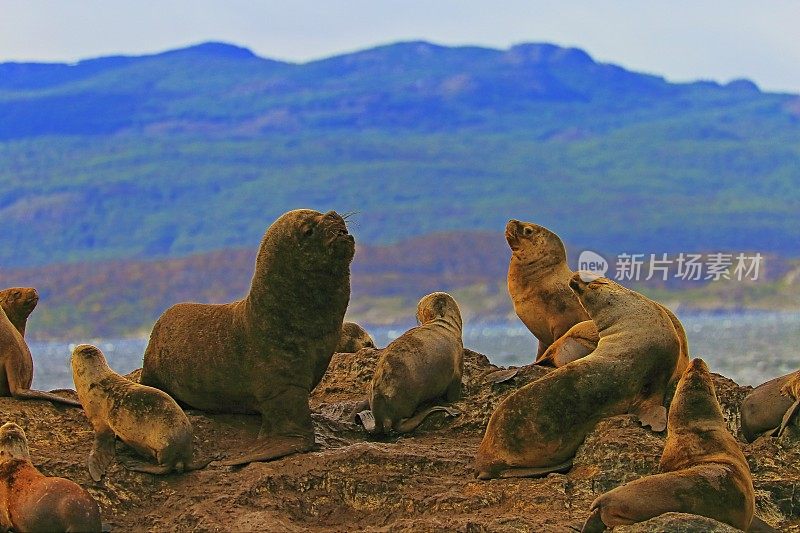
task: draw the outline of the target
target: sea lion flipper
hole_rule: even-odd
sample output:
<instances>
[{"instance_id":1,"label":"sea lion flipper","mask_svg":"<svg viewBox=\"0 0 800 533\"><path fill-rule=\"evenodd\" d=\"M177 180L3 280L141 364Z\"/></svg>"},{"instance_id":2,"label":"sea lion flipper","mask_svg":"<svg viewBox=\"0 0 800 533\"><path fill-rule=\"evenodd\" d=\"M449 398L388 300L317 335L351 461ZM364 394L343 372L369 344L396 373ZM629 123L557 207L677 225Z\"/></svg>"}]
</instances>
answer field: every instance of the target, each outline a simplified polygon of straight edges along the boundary
<instances>
[{"instance_id":1,"label":"sea lion flipper","mask_svg":"<svg viewBox=\"0 0 800 533\"><path fill-rule=\"evenodd\" d=\"M59 403L75 407L82 407L78 401L68 398L61 397L55 394L32 389L17 389L12 392L12 396L21 399L29 399L44 400L56 403Z\"/></svg>"},{"instance_id":2,"label":"sea lion flipper","mask_svg":"<svg viewBox=\"0 0 800 533\"><path fill-rule=\"evenodd\" d=\"M780 530L778 530L757 516L754 515L752 519L751 524L748 530L749 533L776 533Z\"/></svg>"},{"instance_id":3,"label":"sea lion flipper","mask_svg":"<svg viewBox=\"0 0 800 533\"><path fill-rule=\"evenodd\" d=\"M573 462L572 458L563 463L553 466L532 468L509 468L500 472L496 477L503 478L530 477L540 477L551 473L564 472L572 468Z\"/></svg>"},{"instance_id":4,"label":"sea lion flipper","mask_svg":"<svg viewBox=\"0 0 800 533\"><path fill-rule=\"evenodd\" d=\"M457 410L443 406L432 406L416 413L416 414L411 417L401 421L393 428L399 433L407 433L412 431L422 424L426 418L435 412L444 412L449 416L453 417L461 414Z\"/></svg>"},{"instance_id":5,"label":"sea lion flipper","mask_svg":"<svg viewBox=\"0 0 800 533\"><path fill-rule=\"evenodd\" d=\"M370 433L374 433L376 428L376 422L373 414L371 410L367 408L355 414L355 422L363 426L366 431Z\"/></svg>"},{"instance_id":6,"label":"sea lion flipper","mask_svg":"<svg viewBox=\"0 0 800 533\"><path fill-rule=\"evenodd\" d=\"M651 401L642 401L631 408L630 413L636 416L643 426L650 426L653 431L657 432L661 432L665 430L667 425L667 410L663 405L655 404Z\"/></svg>"},{"instance_id":7,"label":"sea lion flipper","mask_svg":"<svg viewBox=\"0 0 800 533\"><path fill-rule=\"evenodd\" d=\"M607 528L601 517L601 511L600 507L596 507L591 513L584 523L580 533L602 533Z\"/></svg>"},{"instance_id":8,"label":"sea lion flipper","mask_svg":"<svg viewBox=\"0 0 800 533\"><path fill-rule=\"evenodd\" d=\"M800 400L797 400L789 407L783 417L781 424L773 434L776 436L781 436L784 432L786 428L797 414L800 409Z\"/></svg>"},{"instance_id":9,"label":"sea lion flipper","mask_svg":"<svg viewBox=\"0 0 800 533\"><path fill-rule=\"evenodd\" d=\"M517 375L520 369L516 367L514 367L507 369L500 369L489 373L484 376L484 382L494 384L498 384L503 383L512 379Z\"/></svg>"},{"instance_id":10,"label":"sea lion flipper","mask_svg":"<svg viewBox=\"0 0 800 533\"><path fill-rule=\"evenodd\" d=\"M102 478L115 456L115 434L109 427L96 431L93 448L89 455L88 462L88 466L91 477L94 481L99 482Z\"/></svg>"},{"instance_id":11,"label":"sea lion flipper","mask_svg":"<svg viewBox=\"0 0 800 533\"><path fill-rule=\"evenodd\" d=\"M171 465L152 465L150 464L137 462L133 463L123 463L123 465L127 470L155 475L165 475L175 470Z\"/></svg>"},{"instance_id":12,"label":"sea lion flipper","mask_svg":"<svg viewBox=\"0 0 800 533\"><path fill-rule=\"evenodd\" d=\"M247 464L253 462L261 462L274 460L285 456L312 450L314 446L313 437L310 441L308 437L295 436L293 437L266 437L258 440L262 441L255 445L252 449L241 456L221 462L222 466L235 466Z\"/></svg>"}]
</instances>

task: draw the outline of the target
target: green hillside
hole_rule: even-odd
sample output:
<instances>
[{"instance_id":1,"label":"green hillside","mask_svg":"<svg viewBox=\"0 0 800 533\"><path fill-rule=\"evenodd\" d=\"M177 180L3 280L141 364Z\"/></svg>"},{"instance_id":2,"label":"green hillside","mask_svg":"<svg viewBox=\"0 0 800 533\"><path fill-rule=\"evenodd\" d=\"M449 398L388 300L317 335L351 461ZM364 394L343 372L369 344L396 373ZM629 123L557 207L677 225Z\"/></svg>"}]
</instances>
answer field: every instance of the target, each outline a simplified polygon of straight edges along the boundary
<instances>
[{"instance_id":1,"label":"green hillside","mask_svg":"<svg viewBox=\"0 0 800 533\"><path fill-rule=\"evenodd\" d=\"M210 43L154 56L105 58L68 65L0 64L0 221L0 267L16 267L106 259L172 257L253 244L277 215L296 206L356 212L354 232L359 243L381 244L438 231L465 230L501 231L508 217L533 220L552 228L575 247L617 252L654 252L738 250L800 256L800 97L762 93L750 82L678 84L593 61L584 51L541 44L522 45L506 50L442 47L425 43L402 43L304 64L290 64L258 58L242 48Z\"/></svg>"}]
</instances>

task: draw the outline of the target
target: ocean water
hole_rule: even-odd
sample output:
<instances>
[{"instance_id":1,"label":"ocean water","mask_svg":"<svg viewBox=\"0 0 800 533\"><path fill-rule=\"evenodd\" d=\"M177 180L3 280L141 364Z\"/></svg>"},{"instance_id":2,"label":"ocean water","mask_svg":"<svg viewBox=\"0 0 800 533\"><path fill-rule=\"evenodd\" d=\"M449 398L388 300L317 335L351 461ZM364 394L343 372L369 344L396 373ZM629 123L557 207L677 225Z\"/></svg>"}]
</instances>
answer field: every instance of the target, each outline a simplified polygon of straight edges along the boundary
<instances>
[{"instance_id":1,"label":"ocean water","mask_svg":"<svg viewBox=\"0 0 800 533\"><path fill-rule=\"evenodd\" d=\"M703 357L713 371L729 377L741 385L757 385L772 378L800 369L800 312L744 312L731 314L707 313L678 314L687 332L691 357ZM493 363L503 366L528 364L535 358L536 340L521 323L467 323L464 332L464 346L487 355ZM45 390L73 387L69 359L73 345L62 342L31 342L30 346L34 359L34 388ZM135 339L113 339L87 340L102 349L111 367L122 375L141 366L142 355L147 343L147 338ZM401 327L368 328L378 346L384 346L406 330Z\"/></svg>"}]
</instances>

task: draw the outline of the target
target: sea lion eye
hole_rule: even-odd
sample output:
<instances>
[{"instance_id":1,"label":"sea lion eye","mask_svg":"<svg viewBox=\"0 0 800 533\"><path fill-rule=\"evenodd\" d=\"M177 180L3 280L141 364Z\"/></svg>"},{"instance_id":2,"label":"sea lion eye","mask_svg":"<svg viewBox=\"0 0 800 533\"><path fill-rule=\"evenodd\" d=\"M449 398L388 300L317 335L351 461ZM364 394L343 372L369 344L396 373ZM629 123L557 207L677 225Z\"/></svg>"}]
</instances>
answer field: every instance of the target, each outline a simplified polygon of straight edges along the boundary
<instances>
[{"instance_id":1,"label":"sea lion eye","mask_svg":"<svg viewBox=\"0 0 800 533\"><path fill-rule=\"evenodd\" d=\"M311 226L304 231L304 235L308 237L309 236L313 235L314 231L314 228L315 227Z\"/></svg>"},{"instance_id":2,"label":"sea lion eye","mask_svg":"<svg viewBox=\"0 0 800 533\"><path fill-rule=\"evenodd\" d=\"M529 227L525 227L523 231L523 232L525 236L529 236L532 235L533 231L533 229Z\"/></svg>"}]
</instances>

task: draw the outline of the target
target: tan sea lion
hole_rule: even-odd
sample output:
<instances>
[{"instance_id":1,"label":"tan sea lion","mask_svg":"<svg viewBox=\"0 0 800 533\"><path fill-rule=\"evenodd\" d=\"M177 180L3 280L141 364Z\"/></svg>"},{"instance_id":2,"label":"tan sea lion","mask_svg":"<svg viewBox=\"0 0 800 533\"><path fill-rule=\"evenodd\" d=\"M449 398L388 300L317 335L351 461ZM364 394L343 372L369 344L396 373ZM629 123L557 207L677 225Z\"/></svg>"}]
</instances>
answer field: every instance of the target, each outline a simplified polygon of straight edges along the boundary
<instances>
[{"instance_id":1,"label":"tan sea lion","mask_svg":"<svg viewBox=\"0 0 800 533\"><path fill-rule=\"evenodd\" d=\"M268 460L311 449L314 445L314 432L308 400L310 392L322 378L340 337L343 319L350 297L349 266L354 254L354 239L347 231L344 219L333 211L325 214L302 208L282 215L267 229L261 244L249 293L242 300L220 305L182 303L169 308L155 323L144 358L140 383L164 390L180 402L200 410L225 413L261 413L262 421L258 444L249 453L223 463L229 465Z\"/></svg>"},{"instance_id":2,"label":"tan sea lion","mask_svg":"<svg viewBox=\"0 0 800 533\"><path fill-rule=\"evenodd\" d=\"M754 516L755 499L752 479L747 462L736 440L727 428L708 368L702 359L694 359L687 368L677 386L675 395L670 407L667 438L660 462L661 474L647 476L625 484L601 495L591 505L591 514L584 525L583 532L602 532L605 528L641 522L667 512L680 512L700 515L720 521L745 531L749 529Z\"/></svg>"},{"instance_id":3,"label":"tan sea lion","mask_svg":"<svg viewBox=\"0 0 800 533\"><path fill-rule=\"evenodd\" d=\"M0 528L4 531L62 531L101 532L101 519L99 506L87 491L75 483L65 478L44 476L31 462L26 436L21 427L14 423L8 422L0 426Z\"/></svg>"},{"instance_id":4,"label":"tan sea lion","mask_svg":"<svg viewBox=\"0 0 800 533\"><path fill-rule=\"evenodd\" d=\"M417 305L417 320L420 325L409 330L389 344L381 353L372 381L369 403L376 433L388 433L392 431L403 433L413 431L432 411L445 410L451 414L455 413L437 405L417 413L418 408L424 403L441 398L448 402L457 400L461 393L463 365L462 319L457 303L448 293L436 292L422 298ZM365 426L369 431L373 425L371 420L362 418Z\"/></svg>"},{"instance_id":5,"label":"tan sea lion","mask_svg":"<svg viewBox=\"0 0 800 533\"><path fill-rule=\"evenodd\" d=\"M575 325L552 344L536 362L537 365L559 367L585 356L592 352L596 347L600 339L594 321L588 320ZM687 335L681 322L671 310L655 301L666 312L672 322L680 341L680 353L679 360L672 378L672 382L678 382L690 360Z\"/></svg>"},{"instance_id":6,"label":"tan sea lion","mask_svg":"<svg viewBox=\"0 0 800 533\"><path fill-rule=\"evenodd\" d=\"M635 414L643 424L661 432L666 426L666 410L663 405L665 392L678 360L680 345L674 326L662 307L637 292L627 289L608 279L588 277L588 273L576 273L569 282L598 328L600 339L597 348L589 355L563 366L528 384L504 399L491 416L476 457L477 474L480 479L541 475L570 468L575 452L587 434L601 418L626 413Z\"/></svg>"},{"instance_id":7,"label":"tan sea lion","mask_svg":"<svg viewBox=\"0 0 800 533\"><path fill-rule=\"evenodd\" d=\"M517 315L538 340L537 362L551 344L577 323L590 319L575 294L569 289L569 281L573 274L567 263L566 250L562 241L555 233L539 225L512 219L506 224L505 235L512 252L508 273L508 290Z\"/></svg>"},{"instance_id":8,"label":"tan sea lion","mask_svg":"<svg viewBox=\"0 0 800 533\"><path fill-rule=\"evenodd\" d=\"M0 305L13 325L20 333L24 338L27 320L29 316L35 308L39 300L38 293L35 288L17 287L0 290Z\"/></svg>"},{"instance_id":9,"label":"tan sea lion","mask_svg":"<svg viewBox=\"0 0 800 533\"><path fill-rule=\"evenodd\" d=\"M181 472L202 468L207 463L199 465L192 463L193 447L192 439L193 431L188 418L175 401L163 391L129 381L110 369L102 352L95 346L84 344L73 349L71 360L73 378L78 396L95 431L94 445L88 459L88 466L92 479L99 481L115 457L115 436L119 438L144 457L155 458L157 465L137 465L129 468L132 470L154 474L164 474L174 471Z\"/></svg>"},{"instance_id":10,"label":"tan sea lion","mask_svg":"<svg viewBox=\"0 0 800 533\"><path fill-rule=\"evenodd\" d=\"M748 442L752 442L759 436L767 432L777 435L781 434L800 409L800 371L797 371L771 380L758 386L746 396L741 406L742 434Z\"/></svg>"},{"instance_id":11,"label":"tan sea lion","mask_svg":"<svg viewBox=\"0 0 800 533\"><path fill-rule=\"evenodd\" d=\"M335 350L336 353L354 353L363 348L375 348L375 344L371 336L359 325L353 322L344 322L342 326L341 335Z\"/></svg>"},{"instance_id":12,"label":"tan sea lion","mask_svg":"<svg viewBox=\"0 0 800 533\"><path fill-rule=\"evenodd\" d=\"M61 397L52 393L30 389L33 378L33 360L27 344L18 330L7 317L4 310L0 307L0 396L11 396L18 399L40 399L80 407L79 403L71 399Z\"/></svg>"}]
</instances>

